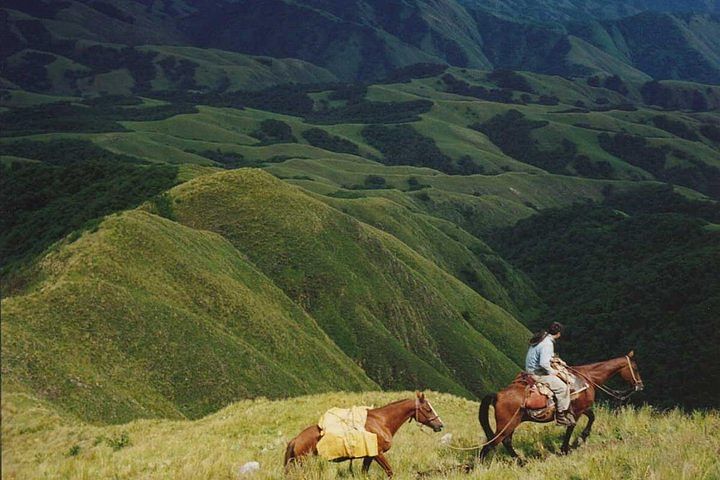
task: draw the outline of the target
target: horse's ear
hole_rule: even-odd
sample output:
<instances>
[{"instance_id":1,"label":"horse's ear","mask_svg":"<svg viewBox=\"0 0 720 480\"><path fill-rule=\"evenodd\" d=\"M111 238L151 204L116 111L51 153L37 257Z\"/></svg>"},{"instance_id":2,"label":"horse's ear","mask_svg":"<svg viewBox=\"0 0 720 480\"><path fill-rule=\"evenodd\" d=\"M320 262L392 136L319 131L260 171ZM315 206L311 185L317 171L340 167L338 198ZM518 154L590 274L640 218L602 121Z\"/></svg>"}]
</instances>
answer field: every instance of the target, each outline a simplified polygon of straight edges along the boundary
<instances>
[{"instance_id":1,"label":"horse's ear","mask_svg":"<svg viewBox=\"0 0 720 480\"><path fill-rule=\"evenodd\" d=\"M416 393L416 398L418 398L418 400L421 396L421 393L418 391L414 392Z\"/></svg>"},{"instance_id":2,"label":"horse's ear","mask_svg":"<svg viewBox=\"0 0 720 480\"><path fill-rule=\"evenodd\" d=\"M426 400L425 399L425 397L424 392L420 392L418 398L422 401Z\"/></svg>"},{"instance_id":3,"label":"horse's ear","mask_svg":"<svg viewBox=\"0 0 720 480\"><path fill-rule=\"evenodd\" d=\"M634 350L632 350L626 355L630 358L633 358L634 356Z\"/></svg>"}]
</instances>

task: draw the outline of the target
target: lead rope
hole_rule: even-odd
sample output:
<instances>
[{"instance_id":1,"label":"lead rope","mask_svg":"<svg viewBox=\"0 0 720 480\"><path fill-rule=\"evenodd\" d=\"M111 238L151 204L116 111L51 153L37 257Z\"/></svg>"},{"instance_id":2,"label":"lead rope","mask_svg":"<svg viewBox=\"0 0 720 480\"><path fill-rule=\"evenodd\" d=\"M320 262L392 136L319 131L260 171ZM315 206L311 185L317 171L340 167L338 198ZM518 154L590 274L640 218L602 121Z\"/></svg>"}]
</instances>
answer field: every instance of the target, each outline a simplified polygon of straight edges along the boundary
<instances>
[{"instance_id":1,"label":"lead rope","mask_svg":"<svg viewBox=\"0 0 720 480\"><path fill-rule=\"evenodd\" d=\"M519 412L524 408L521 405L515 412L511 418L507 423L493 438L484 443L480 444L476 446L468 447L458 447L451 445L446 445L446 447L455 450L461 451L478 450L491 443L501 436L510 425ZM420 431L429 436L431 436L430 434L422 429L422 424L418 423Z\"/></svg>"}]
</instances>

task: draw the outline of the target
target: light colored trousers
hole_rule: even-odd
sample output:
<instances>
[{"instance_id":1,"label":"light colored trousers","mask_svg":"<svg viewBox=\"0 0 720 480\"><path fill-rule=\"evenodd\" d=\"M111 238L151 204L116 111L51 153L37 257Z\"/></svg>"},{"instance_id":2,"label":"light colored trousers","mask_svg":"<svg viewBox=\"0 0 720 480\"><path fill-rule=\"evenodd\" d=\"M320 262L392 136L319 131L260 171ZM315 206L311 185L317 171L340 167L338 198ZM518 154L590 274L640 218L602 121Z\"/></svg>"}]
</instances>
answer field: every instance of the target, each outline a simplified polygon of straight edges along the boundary
<instances>
[{"instance_id":1,"label":"light colored trousers","mask_svg":"<svg viewBox=\"0 0 720 480\"><path fill-rule=\"evenodd\" d=\"M570 396L570 386L554 375L533 375L533 378L537 381L548 385L555 395L557 403L557 410L561 412L568 409L571 401Z\"/></svg>"}]
</instances>

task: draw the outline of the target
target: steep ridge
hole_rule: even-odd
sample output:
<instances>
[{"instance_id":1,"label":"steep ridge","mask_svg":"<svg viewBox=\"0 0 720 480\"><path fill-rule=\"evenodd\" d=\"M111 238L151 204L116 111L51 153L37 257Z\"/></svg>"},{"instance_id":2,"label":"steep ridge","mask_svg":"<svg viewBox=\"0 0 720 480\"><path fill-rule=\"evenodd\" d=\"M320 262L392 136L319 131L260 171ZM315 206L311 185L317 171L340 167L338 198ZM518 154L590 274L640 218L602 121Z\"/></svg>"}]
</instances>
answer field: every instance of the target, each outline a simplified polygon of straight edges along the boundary
<instances>
[{"instance_id":1,"label":"steep ridge","mask_svg":"<svg viewBox=\"0 0 720 480\"><path fill-rule=\"evenodd\" d=\"M488 301L457 279L392 236L358 221L259 170L240 170L198 178L169 191L173 212L179 222L196 229L215 231L228 239L295 301L308 312L343 351L357 361L371 378L383 387L427 387L465 394L481 394L509 380L516 372L523 355L527 331L509 312Z\"/></svg>"},{"instance_id":2,"label":"steep ridge","mask_svg":"<svg viewBox=\"0 0 720 480\"><path fill-rule=\"evenodd\" d=\"M30 390L80 418L95 422L121 422L140 417L196 418L218 409L234 400L262 395L277 397L329 390L361 390L377 386L327 338L315 322L223 238L213 233L197 231L142 211L131 211L107 218L95 233L86 233L77 241L60 246L42 259L38 284L24 295L3 299L2 342L3 385Z\"/></svg>"}]
</instances>

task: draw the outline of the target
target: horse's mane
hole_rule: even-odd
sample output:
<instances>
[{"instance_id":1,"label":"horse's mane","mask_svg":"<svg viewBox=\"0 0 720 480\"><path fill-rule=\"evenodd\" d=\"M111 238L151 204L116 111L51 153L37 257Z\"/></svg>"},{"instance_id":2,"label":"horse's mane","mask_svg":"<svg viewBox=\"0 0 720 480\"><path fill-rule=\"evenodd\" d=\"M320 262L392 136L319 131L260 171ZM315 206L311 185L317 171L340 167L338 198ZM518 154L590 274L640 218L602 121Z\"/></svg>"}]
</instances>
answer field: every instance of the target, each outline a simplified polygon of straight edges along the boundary
<instances>
[{"instance_id":1,"label":"horse's mane","mask_svg":"<svg viewBox=\"0 0 720 480\"><path fill-rule=\"evenodd\" d=\"M611 358L607 360L595 362L587 364L577 365L571 365L570 367L578 369L591 369L599 367L597 366L605 365L613 361L615 361L623 359L625 357L614 357L616 358Z\"/></svg>"}]
</instances>

